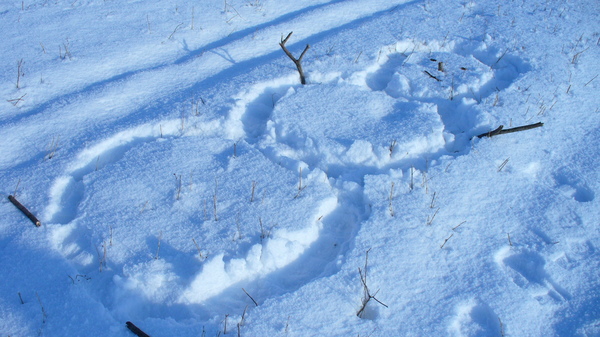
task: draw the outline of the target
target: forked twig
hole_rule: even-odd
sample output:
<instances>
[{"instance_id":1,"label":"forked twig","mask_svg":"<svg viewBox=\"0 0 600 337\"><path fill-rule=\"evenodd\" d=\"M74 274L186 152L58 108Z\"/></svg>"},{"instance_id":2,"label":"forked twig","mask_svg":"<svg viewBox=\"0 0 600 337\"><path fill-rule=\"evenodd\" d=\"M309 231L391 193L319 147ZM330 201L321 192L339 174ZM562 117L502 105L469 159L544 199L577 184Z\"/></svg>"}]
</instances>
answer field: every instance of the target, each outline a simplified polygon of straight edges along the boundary
<instances>
[{"instance_id":1,"label":"forked twig","mask_svg":"<svg viewBox=\"0 0 600 337\"><path fill-rule=\"evenodd\" d=\"M294 32L290 32L284 40L282 37L280 44L279 44L287 56L293 61L296 66L299 73L300 77L301 84L306 84L306 82L304 74L301 63L302 59L310 47L308 43L305 48L297 60L287 48L285 45L293 33Z\"/></svg>"},{"instance_id":2,"label":"forked twig","mask_svg":"<svg viewBox=\"0 0 600 337\"><path fill-rule=\"evenodd\" d=\"M358 268L364 294L363 295L362 304L361 308L357 311L357 316L362 318L367 305L372 298L374 300L388 309L388 306L375 297L379 291L379 290L374 293L376 294L371 294L367 282L368 257L370 249L366 251L365 264L363 271L360 267Z\"/></svg>"}]
</instances>

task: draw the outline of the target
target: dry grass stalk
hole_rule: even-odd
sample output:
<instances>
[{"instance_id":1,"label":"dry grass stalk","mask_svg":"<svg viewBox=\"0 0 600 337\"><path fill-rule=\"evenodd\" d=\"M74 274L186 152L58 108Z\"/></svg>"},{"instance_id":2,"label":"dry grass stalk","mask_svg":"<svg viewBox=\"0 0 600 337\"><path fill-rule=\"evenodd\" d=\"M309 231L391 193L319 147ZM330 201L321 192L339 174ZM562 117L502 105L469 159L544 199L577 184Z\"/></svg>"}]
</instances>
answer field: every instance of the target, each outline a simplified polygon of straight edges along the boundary
<instances>
[{"instance_id":1,"label":"dry grass stalk","mask_svg":"<svg viewBox=\"0 0 600 337\"><path fill-rule=\"evenodd\" d=\"M378 291L375 292L375 294L371 294L370 290L367 284L368 257L368 255L371 249L366 251L364 270L359 267L358 269L362 285L363 285L363 296L361 308L358 310L357 315L358 317L362 318L366 309L367 305L370 301L372 299L387 308L388 306L375 297L377 295Z\"/></svg>"}]
</instances>

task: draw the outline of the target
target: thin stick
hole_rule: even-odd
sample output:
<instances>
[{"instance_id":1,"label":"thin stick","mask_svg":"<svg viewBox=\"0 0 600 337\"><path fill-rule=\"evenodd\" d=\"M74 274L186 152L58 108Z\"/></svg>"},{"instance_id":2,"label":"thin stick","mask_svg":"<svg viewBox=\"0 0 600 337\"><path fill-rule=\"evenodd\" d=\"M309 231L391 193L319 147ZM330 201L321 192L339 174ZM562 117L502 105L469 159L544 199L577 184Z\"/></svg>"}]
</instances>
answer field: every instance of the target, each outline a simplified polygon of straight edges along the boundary
<instances>
[{"instance_id":1,"label":"thin stick","mask_svg":"<svg viewBox=\"0 0 600 337\"><path fill-rule=\"evenodd\" d=\"M41 307L42 315L43 316L42 323L44 324L46 323L47 315L47 314L44 308L39 295L36 291L36 296Z\"/></svg>"},{"instance_id":2,"label":"thin stick","mask_svg":"<svg viewBox=\"0 0 600 337\"><path fill-rule=\"evenodd\" d=\"M258 307L258 304L256 300L243 288L242 289L247 296L252 300L256 307L257 305Z\"/></svg>"},{"instance_id":3,"label":"thin stick","mask_svg":"<svg viewBox=\"0 0 600 337\"><path fill-rule=\"evenodd\" d=\"M20 184L21 180L22 179L19 179L15 188L15 190L13 194L13 196L16 196L17 194L18 188Z\"/></svg>"},{"instance_id":4,"label":"thin stick","mask_svg":"<svg viewBox=\"0 0 600 337\"><path fill-rule=\"evenodd\" d=\"M498 168L498 172L503 171L501 170L505 167L509 160L509 158L507 158Z\"/></svg>"},{"instance_id":5,"label":"thin stick","mask_svg":"<svg viewBox=\"0 0 600 337\"><path fill-rule=\"evenodd\" d=\"M21 304L25 304L23 300L20 292L18 292L18 294Z\"/></svg>"},{"instance_id":6,"label":"thin stick","mask_svg":"<svg viewBox=\"0 0 600 337\"><path fill-rule=\"evenodd\" d=\"M214 217L214 221L218 221L217 206L217 191L218 185L216 177L215 180L215 192L213 196L213 205Z\"/></svg>"},{"instance_id":7,"label":"thin stick","mask_svg":"<svg viewBox=\"0 0 600 337\"><path fill-rule=\"evenodd\" d=\"M199 256L202 260L203 257L199 246L194 238L192 238L193 241L196 247L199 254Z\"/></svg>"},{"instance_id":8,"label":"thin stick","mask_svg":"<svg viewBox=\"0 0 600 337\"><path fill-rule=\"evenodd\" d=\"M176 26L176 27L169 37L168 38L169 41L176 32L179 28L180 27L184 24L182 23L180 23L180 24Z\"/></svg>"},{"instance_id":9,"label":"thin stick","mask_svg":"<svg viewBox=\"0 0 600 337\"><path fill-rule=\"evenodd\" d=\"M513 133L515 132L529 130L535 128L540 127L544 125L541 121L537 123L508 129L503 129L503 125L500 126L496 129L492 131L481 134L476 137L480 138L487 137L492 137L500 134Z\"/></svg>"},{"instance_id":10,"label":"thin stick","mask_svg":"<svg viewBox=\"0 0 600 337\"><path fill-rule=\"evenodd\" d=\"M435 212L431 218L430 220L428 216L428 218L427 225L431 225L440 208L438 208Z\"/></svg>"},{"instance_id":11,"label":"thin stick","mask_svg":"<svg viewBox=\"0 0 600 337\"><path fill-rule=\"evenodd\" d=\"M35 225L35 226L39 227L41 226L41 222L39 221L35 215L34 215L24 206L14 197L14 196L10 195L8 197L9 201L31 220Z\"/></svg>"},{"instance_id":12,"label":"thin stick","mask_svg":"<svg viewBox=\"0 0 600 337\"><path fill-rule=\"evenodd\" d=\"M6 101L10 103L14 106L16 106L24 100L23 98L28 94L26 92L25 94L15 99L10 99Z\"/></svg>"},{"instance_id":13,"label":"thin stick","mask_svg":"<svg viewBox=\"0 0 600 337\"><path fill-rule=\"evenodd\" d=\"M18 72L17 77L16 88L19 89L20 87L20 80L23 75L24 75L22 70L23 64L23 59L20 59L18 62Z\"/></svg>"},{"instance_id":14,"label":"thin stick","mask_svg":"<svg viewBox=\"0 0 600 337\"><path fill-rule=\"evenodd\" d=\"M465 221L462 222L458 225L451 229L454 231L455 230L463 224L467 222Z\"/></svg>"},{"instance_id":15,"label":"thin stick","mask_svg":"<svg viewBox=\"0 0 600 337\"><path fill-rule=\"evenodd\" d=\"M248 306L247 304L242 314L242 316L239 323L240 326L243 326L245 321L245 315L247 311L248 307Z\"/></svg>"},{"instance_id":16,"label":"thin stick","mask_svg":"<svg viewBox=\"0 0 600 337\"><path fill-rule=\"evenodd\" d=\"M391 185L389 199L389 206L390 216L394 217L395 215L395 213L393 207L394 185L395 186L394 182L391 182Z\"/></svg>"},{"instance_id":17,"label":"thin stick","mask_svg":"<svg viewBox=\"0 0 600 337\"><path fill-rule=\"evenodd\" d=\"M257 185L256 181L252 181L251 196L250 202L252 203L254 199L255 193L256 183Z\"/></svg>"},{"instance_id":18,"label":"thin stick","mask_svg":"<svg viewBox=\"0 0 600 337\"><path fill-rule=\"evenodd\" d=\"M444 243L440 246L440 249L444 249L443 248L448 241L454 234L453 232L449 237L445 239Z\"/></svg>"},{"instance_id":19,"label":"thin stick","mask_svg":"<svg viewBox=\"0 0 600 337\"><path fill-rule=\"evenodd\" d=\"M159 258L159 254L161 242L162 236L162 231L159 232L158 240L157 249L155 257L155 259L158 259Z\"/></svg>"},{"instance_id":20,"label":"thin stick","mask_svg":"<svg viewBox=\"0 0 600 337\"><path fill-rule=\"evenodd\" d=\"M589 81L584 85L584 87L588 85L590 83L599 76L598 75L598 74L595 76Z\"/></svg>"},{"instance_id":21,"label":"thin stick","mask_svg":"<svg viewBox=\"0 0 600 337\"><path fill-rule=\"evenodd\" d=\"M441 82L442 80L433 75L427 71L422 71L426 74L431 78L435 79L436 81Z\"/></svg>"}]
</instances>

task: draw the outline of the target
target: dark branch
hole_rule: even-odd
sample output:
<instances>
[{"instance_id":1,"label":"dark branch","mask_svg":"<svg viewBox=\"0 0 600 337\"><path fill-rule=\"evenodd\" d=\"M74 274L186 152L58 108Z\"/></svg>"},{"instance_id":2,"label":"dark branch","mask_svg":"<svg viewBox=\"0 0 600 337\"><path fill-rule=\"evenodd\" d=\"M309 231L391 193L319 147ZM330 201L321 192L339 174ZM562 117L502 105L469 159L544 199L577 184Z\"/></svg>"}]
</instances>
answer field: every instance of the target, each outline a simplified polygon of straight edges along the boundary
<instances>
[{"instance_id":1,"label":"dark branch","mask_svg":"<svg viewBox=\"0 0 600 337\"><path fill-rule=\"evenodd\" d=\"M500 126L496 129L492 131L481 134L477 136L479 138L497 136L495 135L511 133L528 130L535 128L540 127L544 125L541 121L537 123L531 124L517 127L508 129L504 129L502 125Z\"/></svg>"},{"instance_id":2,"label":"dark branch","mask_svg":"<svg viewBox=\"0 0 600 337\"><path fill-rule=\"evenodd\" d=\"M140 337L150 337L149 335L144 332L132 323L133 322L127 321L126 324L127 328L136 335Z\"/></svg>"},{"instance_id":3,"label":"dark branch","mask_svg":"<svg viewBox=\"0 0 600 337\"><path fill-rule=\"evenodd\" d=\"M427 71L424 71L424 73L428 75L430 77L434 79L439 82L441 81L441 80Z\"/></svg>"},{"instance_id":4,"label":"dark branch","mask_svg":"<svg viewBox=\"0 0 600 337\"><path fill-rule=\"evenodd\" d=\"M304 50L298 59L295 58L285 45L293 33L294 32L290 32L287 36L286 38L281 40L280 45L283 50L288 57L293 61L296 66L299 73L301 82L303 85L306 84L304 73L302 68L301 61L305 54L311 46L307 44Z\"/></svg>"},{"instance_id":5,"label":"dark branch","mask_svg":"<svg viewBox=\"0 0 600 337\"><path fill-rule=\"evenodd\" d=\"M9 194L8 198L11 203L15 206L33 222L37 227L41 227L41 222L39 221L35 215L34 215L24 206L13 196Z\"/></svg>"}]
</instances>

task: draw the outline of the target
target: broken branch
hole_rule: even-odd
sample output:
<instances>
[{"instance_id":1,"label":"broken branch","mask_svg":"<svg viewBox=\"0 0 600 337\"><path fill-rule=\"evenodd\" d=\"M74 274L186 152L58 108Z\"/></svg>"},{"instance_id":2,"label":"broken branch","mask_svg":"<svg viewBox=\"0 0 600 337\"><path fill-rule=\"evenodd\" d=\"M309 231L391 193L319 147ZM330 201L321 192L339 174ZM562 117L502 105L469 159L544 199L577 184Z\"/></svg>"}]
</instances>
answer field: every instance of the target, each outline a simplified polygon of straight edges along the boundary
<instances>
[{"instance_id":1,"label":"broken branch","mask_svg":"<svg viewBox=\"0 0 600 337\"><path fill-rule=\"evenodd\" d=\"M428 75L430 77L434 79L439 82L443 81L442 80L433 75L429 72L428 71L424 71L424 73Z\"/></svg>"},{"instance_id":2,"label":"broken branch","mask_svg":"<svg viewBox=\"0 0 600 337\"><path fill-rule=\"evenodd\" d=\"M496 129L489 132L483 133L477 136L479 138L496 136L496 135L516 132L523 131L543 126L544 125L542 122L538 122L538 123L526 125L518 127L508 129L504 129L502 124L501 126L500 126Z\"/></svg>"},{"instance_id":3,"label":"broken branch","mask_svg":"<svg viewBox=\"0 0 600 337\"><path fill-rule=\"evenodd\" d=\"M136 335L140 337L150 337L149 335L144 332L132 323L133 322L127 321L126 324L127 328Z\"/></svg>"},{"instance_id":4,"label":"broken branch","mask_svg":"<svg viewBox=\"0 0 600 337\"><path fill-rule=\"evenodd\" d=\"M35 215L34 215L24 206L13 196L9 194L8 198L10 202L14 205L24 214L38 227L42 226L40 221L39 221Z\"/></svg>"}]
</instances>

